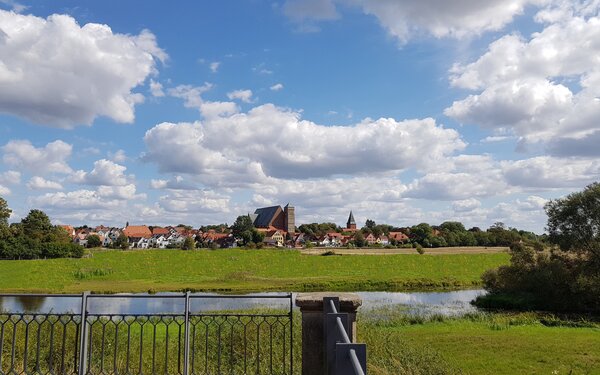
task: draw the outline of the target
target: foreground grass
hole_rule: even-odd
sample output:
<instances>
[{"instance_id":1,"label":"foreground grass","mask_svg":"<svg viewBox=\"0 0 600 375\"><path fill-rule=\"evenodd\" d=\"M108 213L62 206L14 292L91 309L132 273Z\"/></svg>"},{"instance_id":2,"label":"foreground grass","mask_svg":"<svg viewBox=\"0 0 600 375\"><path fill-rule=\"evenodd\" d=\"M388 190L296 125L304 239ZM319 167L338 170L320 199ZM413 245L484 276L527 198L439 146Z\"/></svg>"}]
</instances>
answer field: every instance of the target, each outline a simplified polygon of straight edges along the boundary
<instances>
[{"instance_id":1,"label":"foreground grass","mask_svg":"<svg viewBox=\"0 0 600 375\"><path fill-rule=\"evenodd\" d=\"M600 374L600 323L562 320L553 316L529 313L511 314L489 314L481 313L459 318L432 316L427 318L410 316L397 309L362 310L358 316L358 341L368 343L368 373L378 375L481 374ZM191 351L192 364L198 373L271 373L283 373L283 360L289 365L288 347L289 329L275 323L273 332L268 324L248 324L246 332L235 317L228 325L221 316L206 327L198 318L192 318ZM94 324L90 336L91 346L90 373L110 372L115 367L122 373L179 373L181 369L181 319L142 320L121 324L117 335L113 324L107 324L105 336L101 324ZM66 331L55 329L53 337L48 324L30 326L29 340L23 323L19 321L16 337L12 333L14 325L0 314L0 323L5 322L3 343L0 347L0 372L7 373L12 370L19 372L24 369L25 343L29 349L27 367L30 373L44 372L51 368L58 372L75 368L74 357L76 340L74 323L69 324ZM300 314L294 314L294 339L293 344L294 374L300 374L301 365ZM131 351L126 350L127 336L131 336ZM39 355L36 348L39 340L42 344ZM13 341L17 343L15 352L11 350ZM261 331L259 346L257 329ZM55 344L50 350L50 340Z\"/></svg>"},{"instance_id":2,"label":"foreground grass","mask_svg":"<svg viewBox=\"0 0 600 375\"><path fill-rule=\"evenodd\" d=\"M600 374L600 324L581 321L563 321L555 317L530 313L512 314L477 314L460 318L448 318L437 316L427 318L411 317L397 311L363 313L359 317L358 330L359 340L367 343L369 352L369 369L371 374L522 374Z\"/></svg>"},{"instance_id":3,"label":"foreground grass","mask_svg":"<svg viewBox=\"0 0 600 375\"><path fill-rule=\"evenodd\" d=\"M351 256L316 256L302 255L298 250L204 250L191 251L171 250L93 251L90 258L15 261L11 260L0 261L0 292L46 292L57 293L80 292L88 290L95 292L129 292L189 290L198 291L255 291L282 290L309 291L313 290L344 291L368 290L389 291L425 289L454 289L481 285L480 275L486 270L508 263L509 255L505 253L436 255L389 255L384 257L355 255Z\"/></svg>"}]
</instances>

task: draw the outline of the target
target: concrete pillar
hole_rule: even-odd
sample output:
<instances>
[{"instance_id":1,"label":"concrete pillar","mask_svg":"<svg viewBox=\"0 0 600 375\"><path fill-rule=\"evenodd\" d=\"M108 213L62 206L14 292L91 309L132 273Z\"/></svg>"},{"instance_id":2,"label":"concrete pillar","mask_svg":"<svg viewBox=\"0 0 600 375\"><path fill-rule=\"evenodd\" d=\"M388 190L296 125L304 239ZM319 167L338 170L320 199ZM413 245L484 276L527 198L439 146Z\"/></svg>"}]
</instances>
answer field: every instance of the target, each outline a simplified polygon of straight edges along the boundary
<instances>
[{"instance_id":1,"label":"concrete pillar","mask_svg":"<svg viewBox=\"0 0 600 375\"><path fill-rule=\"evenodd\" d=\"M313 293L299 293L296 298L296 304L300 309L302 316L302 375L318 375L325 374L323 323L324 319L323 314L323 297L339 297L340 301L340 313L348 313L351 330L351 338L352 342L356 342L356 311L362 304L362 300L357 294L349 293L340 293L317 292Z\"/></svg>"}]
</instances>

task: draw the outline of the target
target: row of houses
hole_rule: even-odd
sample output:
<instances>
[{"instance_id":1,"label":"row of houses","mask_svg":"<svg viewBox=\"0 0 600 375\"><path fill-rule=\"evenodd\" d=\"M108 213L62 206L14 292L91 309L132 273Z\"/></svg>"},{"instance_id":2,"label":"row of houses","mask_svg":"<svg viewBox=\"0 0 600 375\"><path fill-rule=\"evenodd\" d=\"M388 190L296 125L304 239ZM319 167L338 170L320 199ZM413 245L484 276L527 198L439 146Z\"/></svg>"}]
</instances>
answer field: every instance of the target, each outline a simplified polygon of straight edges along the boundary
<instances>
[{"instance_id":1,"label":"row of houses","mask_svg":"<svg viewBox=\"0 0 600 375\"><path fill-rule=\"evenodd\" d=\"M111 247L116 240L122 235L126 236L130 248L144 249L151 248L158 248L181 247L187 237L191 238L196 242L201 241L207 244L214 242L221 247L228 247L228 243L234 242L231 234L223 233L218 233L214 230L210 230L206 232L181 226L174 227L170 226L165 227L140 225L127 225L123 228L99 226L94 228L84 227L75 229L74 227L67 225L61 225L69 234L73 238L73 242L85 247L88 243L89 236L94 235L98 236L103 247Z\"/></svg>"}]
</instances>

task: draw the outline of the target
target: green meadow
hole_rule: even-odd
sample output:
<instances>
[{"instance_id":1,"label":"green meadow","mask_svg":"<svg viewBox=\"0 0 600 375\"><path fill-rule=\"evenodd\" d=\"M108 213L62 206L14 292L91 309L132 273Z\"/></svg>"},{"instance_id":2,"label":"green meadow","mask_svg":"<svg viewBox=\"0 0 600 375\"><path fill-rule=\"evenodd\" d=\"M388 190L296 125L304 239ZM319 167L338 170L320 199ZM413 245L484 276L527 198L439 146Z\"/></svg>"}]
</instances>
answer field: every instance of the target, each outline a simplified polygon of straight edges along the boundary
<instances>
[{"instance_id":1,"label":"green meadow","mask_svg":"<svg viewBox=\"0 0 600 375\"><path fill-rule=\"evenodd\" d=\"M458 318L435 316L426 317L410 316L398 311L383 309L359 314L358 329L359 341L366 342L369 353L369 373L378 375L411 374L600 374L600 324L575 318L565 320L552 315L533 313L477 313Z\"/></svg>"},{"instance_id":2,"label":"green meadow","mask_svg":"<svg viewBox=\"0 0 600 375\"><path fill-rule=\"evenodd\" d=\"M263 291L311 291L315 290L342 291L374 290L385 291L440 289L457 289L481 286L480 276L486 270L509 262L509 253L429 255L425 254L326 256L303 255L298 250L254 250L228 249L187 251L179 250L92 250L88 257L79 259L9 260L0 261L0 292L27 292L74 293L88 290L94 292L141 292L178 291L182 290L238 292Z\"/></svg>"}]
</instances>

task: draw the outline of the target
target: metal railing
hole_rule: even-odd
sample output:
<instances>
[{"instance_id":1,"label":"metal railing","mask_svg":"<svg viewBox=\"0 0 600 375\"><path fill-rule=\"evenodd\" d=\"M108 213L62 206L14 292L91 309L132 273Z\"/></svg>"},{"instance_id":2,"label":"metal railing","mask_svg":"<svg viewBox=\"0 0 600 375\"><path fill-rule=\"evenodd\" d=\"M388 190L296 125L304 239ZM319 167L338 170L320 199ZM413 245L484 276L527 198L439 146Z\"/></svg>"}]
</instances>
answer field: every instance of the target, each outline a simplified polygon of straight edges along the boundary
<instances>
[{"instance_id":1,"label":"metal railing","mask_svg":"<svg viewBox=\"0 0 600 375\"><path fill-rule=\"evenodd\" d=\"M339 297L323 297L324 326L324 348L325 366L329 375L345 375L350 374L361 375L365 375L367 371L366 366L366 344L352 343L350 338L353 337L352 326L350 323L348 313L339 313Z\"/></svg>"},{"instance_id":2,"label":"metal railing","mask_svg":"<svg viewBox=\"0 0 600 375\"><path fill-rule=\"evenodd\" d=\"M278 296L210 295L176 294L158 295L91 294L86 292L82 294L60 295L39 294L35 295L0 294L0 297L28 297L81 298L79 313L54 313L0 312L0 375L37 374L107 374L175 374L186 375L209 374L293 374L293 315L291 294ZM114 298L138 299L142 298L175 299L183 303L183 309L174 313L120 314L105 311L88 311L92 300L104 301ZM284 306L277 309L260 308L249 311L228 310L222 311L195 311L190 307L191 301L204 299L281 299Z\"/></svg>"}]
</instances>

